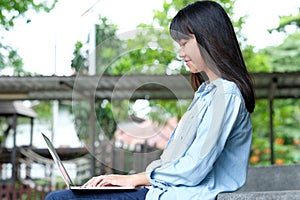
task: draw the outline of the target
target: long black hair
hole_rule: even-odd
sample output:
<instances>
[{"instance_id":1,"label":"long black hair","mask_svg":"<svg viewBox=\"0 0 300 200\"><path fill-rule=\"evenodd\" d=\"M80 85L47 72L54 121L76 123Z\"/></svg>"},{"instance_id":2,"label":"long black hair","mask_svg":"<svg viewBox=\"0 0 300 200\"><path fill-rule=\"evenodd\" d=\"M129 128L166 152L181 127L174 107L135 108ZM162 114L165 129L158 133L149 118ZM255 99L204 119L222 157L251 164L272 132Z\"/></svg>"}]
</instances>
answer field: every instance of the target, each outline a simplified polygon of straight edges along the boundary
<instances>
[{"instance_id":1,"label":"long black hair","mask_svg":"<svg viewBox=\"0 0 300 200\"><path fill-rule=\"evenodd\" d=\"M230 19L224 9L218 3L211 1L198 1L188 5L177 13L177 14L173 19L170 25L170 33L172 38L177 42L183 39L189 39L191 35L195 35L201 53L209 56L203 56L204 60L208 58L212 62L214 66L207 66L219 76L227 80L232 81L238 86L243 96L247 110L251 113L253 112L255 105L255 99L253 81L246 67L235 32ZM205 78L199 73L191 73L191 85L196 91Z\"/></svg>"}]
</instances>

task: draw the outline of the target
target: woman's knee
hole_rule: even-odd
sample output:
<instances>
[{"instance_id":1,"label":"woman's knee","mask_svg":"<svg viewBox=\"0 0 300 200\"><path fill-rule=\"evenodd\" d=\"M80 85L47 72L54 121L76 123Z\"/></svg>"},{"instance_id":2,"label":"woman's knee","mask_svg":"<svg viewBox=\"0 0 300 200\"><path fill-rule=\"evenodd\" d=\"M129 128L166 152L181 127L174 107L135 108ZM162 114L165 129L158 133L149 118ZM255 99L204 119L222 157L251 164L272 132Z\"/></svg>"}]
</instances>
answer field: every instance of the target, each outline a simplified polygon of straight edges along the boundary
<instances>
[{"instance_id":1,"label":"woman's knee","mask_svg":"<svg viewBox=\"0 0 300 200\"><path fill-rule=\"evenodd\" d=\"M58 200L69 199L71 191L69 190L57 190L59 191L54 191L49 193L49 194L46 195L45 200Z\"/></svg>"}]
</instances>

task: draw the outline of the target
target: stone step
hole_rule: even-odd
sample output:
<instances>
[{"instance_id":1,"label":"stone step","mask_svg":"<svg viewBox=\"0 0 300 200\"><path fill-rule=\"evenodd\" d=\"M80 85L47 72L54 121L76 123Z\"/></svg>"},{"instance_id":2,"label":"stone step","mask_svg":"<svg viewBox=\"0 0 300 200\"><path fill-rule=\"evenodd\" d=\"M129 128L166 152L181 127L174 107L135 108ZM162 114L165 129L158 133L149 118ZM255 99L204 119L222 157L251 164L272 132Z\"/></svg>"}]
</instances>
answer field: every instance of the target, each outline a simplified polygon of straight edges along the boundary
<instances>
[{"instance_id":1,"label":"stone step","mask_svg":"<svg viewBox=\"0 0 300 200\"><path fill-rule=\"evenodd\" d=\"M299 200L300 198L300 190L287 190L285 191L273 191L253 192L241 192L227 193L223 193L218 195L217 200Z\"/></svg>"}]
</instances>

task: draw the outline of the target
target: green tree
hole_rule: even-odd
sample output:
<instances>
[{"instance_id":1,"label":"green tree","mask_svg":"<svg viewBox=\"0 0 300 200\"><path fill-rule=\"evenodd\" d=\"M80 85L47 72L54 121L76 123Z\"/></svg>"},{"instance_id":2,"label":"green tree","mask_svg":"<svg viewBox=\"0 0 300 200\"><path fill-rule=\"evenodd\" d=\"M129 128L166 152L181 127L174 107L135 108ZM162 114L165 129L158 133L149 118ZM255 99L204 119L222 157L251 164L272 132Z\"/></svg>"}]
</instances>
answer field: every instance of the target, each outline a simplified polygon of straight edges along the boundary
<instances>
[{"instance_id":1,"label":"green tree","mask_svg":"<svg viewBox=\"0 0 300 200\"><path fill-rule=\"evenodd\" d=\"M49 10L53 9L57 1L58 0L46 1L39 1L39 3L33 0L22 1L16 0L5 0L0 2L0 31L10 31L12 27L14 27L16 19L23 18L26 23L30 23L30 18L26 17L26 13L30 10L51 12ZM0 41L0 70L9 67L13 69L15 75L26 75L27 73L22 69L23 65L22 58L18 55L17 50L10 46ZM2 39L3 42L3 38Z\"/></svg>"},{"instance_id":2,"label":"green tree","mask_svg":"<svg viewBox=\"0 0 300 200\"><path fill-rule=\"evenodd\" d=\"M75 73L86 74L88 70L87 57L87 51L83 52L83 44L84 43L77 41L75 45L75 49L73 53L74 57L71 62L71 67L74 71Z\"/></svg>"},{"instance_id":3,"label":"green tree","mask_svg":"<svg viewBox=\"0 0 300 200\"><path fill-rule=\"evenodd\" d=\"M287 36L283 43L275 47L268 47L261 51L269 56L269 59L272 64L273 71L280 72L284 72L299 71L300 69L300 33L296 32Z\"/></svg>"},{"instance_id":4,"label":"green tree","mask_svg":"<svg viewBox=\"0 0 300 200\"><path fill-rule=\"evenodd\" d=\"M275 141L274 139L275 160L275 164L282 164L299 163L300 160L299 155L299 138L298 134L299 124L299 118L300 114L299 109L299 99L276 99L274 102L274 111L273 126ZM300 65L299 54L300 56L299 41L300 37L299 30L299 13L295 16L290 15L282 17L277 28L270 30L270 33L275 31L285 33L286 37L280 45L267 47L259 51L257 55L263 55L263 63L267 63L266 71L273 72L284 72L299 71ZM251 159L251 164L258 165L266 165L270 164L270 157L269 124L268 126L269 120L268 100L259 100L257 102L255 111L252 115L253 126L254 128L253 141ZM291 26L295 26L294 32L289 32L287 27ZM261 62L261 59L255 59L253 61L258 64Z\"/></svg>"},{"instance_id":5,"label":"green tree","mask_svg":"<svg viewBox=\"0 0 300 200\"><path fill-rule=\"evenodd\" d=\"M96 54L97 59L96 62L96 74L100 76L100 78L102 74L110 74L110 69L109 65L111 64L113 60L117 58L120 51L121 45L120 39L116 37L116 33L117 29L116 25L112 23L105 17L99 16L99 23L95 25L96 33L96 47L90 52L83 50L83 46L81 42L76 42L74 53L73 52L74 57L72 61L72 67L78 75L82 75L87 74L88 68L87 58L88 54ZM100 130L97 129L97 134L104 133L110 138L116 129L117 123L116 125L115 116L123 116L124 112L121 111L126 109L126 104L114 104L114 107L119 107L119 109L112 109L112 105L109 99L106 100L102 100L95 102L95 110L97 117L98 128L100 126ZM75 119L74 120L77 131L78 137L88 143L89 139L88 135L90 126L89 124L90 102L89 100L87 101L82 101L78 102L73 106L72 111ZM114 114L113 111L114 110L119 113Z\"/></svg>"},{"instance_id":6,"label":"green tree","mask_svg":"<svg viewBox=\"0 0 300 200\"><path fill-rule=\"evenodd\" d=\"M99 16L99 23L95 25L96 38L96 47L94 52L90 52L91 54L95 53L96 55L96 74L100 75L105 74L111 74L110 70L111 70L110 66L120 55L122 42L121 41L117 36L117 26L107 19L107 17L103 17Z\"/></svg>"},{"instance_id":7,"label":"green tree","mask_svg":"<svg viewBox=\"0 0 300 200\"><path fill-rule=\"evenodd\" d=\"M170 37L169 32L169 24L175 12L193 1L174 0L171 2L163 1L162 10L154 10L153 23L149 25L145 24L140 24L132 33L128 39L119 39L122 34L116 35L117 27L110 23L108 19L104 18L100 18L100 22L96 26L96 40L97 74L121 75L132 74L183 74L188 73L182 62L176 58L176 53L178 47ZM166 117L175 116L180 118L183 110L189 105L190 100L182 101L175 100L171 101L158 100L154 101L151 100L149 104L152 108L152 112L147 117L159 122L164 122ZM97 107L105 110L97 110L98 118L99 124L110 120L115 121L126 119L127 114L133 112L131 107L135 102L109 102L104 103L100 101ZM246 43L246 38L241 34L240 30L244 20L243 16L236 21L233 22L237 29L238 36L242 43ZM234 1L228 0L219 1L226 9L229 15L233 15ZM163 105L167 114L161 115L161 109L157 109L157 105ZM115 127L114 123L107 123L100 127L104 128L108 125ZM177 67L170 70L171 65L175 62ZM253 49L248 50L249 57L253 57L251 53ZM112 135L113 128L110 128L107 133ZM113 109L115 114L103 107ZM126 104L126 107L119 107L117 106ZM115 119L116 116L118 116L118 120Z\"/></svg>"},{"instance_id":8,"label":"green tree","mask_svg":"<svg viewBox=\"0 0 300 200\"><path fill-rule=\"evenodd\" d=\"M170 2L164 1L161 10L154 10L153 23L149 25L144 24L140 24L137 28L135 35L132 39L126 40L124 45L127 50L118 60L114 62L112 66L113 70L110 70L115 74L130 74L134 73L155 74L184 74L189 73L184 66L182 61L177 59L176 53L178 52L178 45L174 43L169 34L169 24L174 15L174 13L186 5L195 1L187 0L174 0ZM241 28L245 18L241 17L234 21L233 23L237 30L237 34L241 44L244 44L246 55L248 55L248 61L254 70L257 69L259 70L267 68L267 59L262 54L260 57L262 63L254 65L255 62L251 60L254 56L253 47L247 47L246 42L246 37L241 34ZM170 113L166 116L176 116L180 119L182 112L179 112L188 106L189 100L182 101L178 105L177 100L169 101L160 100L152 101L151 99L150 104L154 108L158 105L163 105L167 113ZM233 15L235 1L229 0L220 0L219 2L226 10L230 16ZM165 115L162 115L160 109L151 109L152 111L148 117L156 121L161 122L165 121ZM174 63L176 63L176 68L174 68Z\"/></svg>"},{"instance_id":9,"label":"green tree","mask_svg":"<svg viewBox=\"0 0 300 200\"><path fill-rule=\"evenodd\" d=\"M299 28L300 26L300 7L299 10L298 14L294 15L292 15L284 16L280 17L280 22L277 28L270 30L270 32L276 30L281 32L285 32L287 31L287 27L291 25L296 26Z\"/></svg>"},{"instance_id":10,"label":"green tree","mask_svg":"<svg viewBox=\"0 0 300 200\"><path fill-rule=\"evenodd\" d=\"M122 56L114 66L116 74L124 73L128 73L128 69L132 73L161 74L167 74L167 70L170 63L176 59L176 52L178 51L178 47L171 38L169 34L169 23L173 17L174 13L186 5L194 1L189 0L174 0L171 2L163 1L162 10L154 10L153 23L149 25L141 24L138 27L136 31L136 35L133 39L127 40L125 46L128 50L128 53ZM233 13L234 1L228 0L221 0L220 2L226 9L229 14ZM177 74L180 73L187 73L182 61L181 65L176 69L172 71L168 70L168 74L173 73ZM237 22L234 22L240 31L240 26L243 22L243 18L239 18ZM136 69L131 69L133 65ZM241 34L239 38L243 38Z\"/></svg>"},{"instance_id":11,"label":"green tree","mask_svg":"<svg viewBox=\"0 0 300 200\"><path fill-rule=\"evenodd\" d=\"M171 2L163 1L162 10L154 10L153 24L141 24L132 32L131 37L124 39L120 39L122 34L116 35L118 28L105 18L101 19L96 29L96 41L97 47L95 51L97 56L97 74L119 75L134 74L183 74L188 73L182 62L176 58L177 46L170 37L168 27L171 19L176 11L192 1L174 0ZM241 31L246 17L242 16L233 22L242 49L246 64L250 72L270 72L277 71L298 70L299 47L297 34L292 35L285 40L283 44L276 47L271 47L261 50L256 50L254 46L248 45L246 36L242 35ZM300 138L295 137L296 128L299 120L299 110L291 105L298 105L298 101L281 100L275 101L275 109L276 116L274 120L274 127L276 134L275 147L276 163L284 163L299 162L298 150ZM270 164L269 119L268 100L257 100L256 109L252 115L253 127L253 141L251 157L251 164L267 165ZM97 102L96 111L99 124L103 130L102 131L111 137L116 127L117 122L128 119L128 115L133 114L132 106L135 102L127 101L112 102L108 99L103 101ZM165 122L168 117L175 116L180 118L182 113L189 104L190 100L182 101L150 100L149 104L151 111L146 117L161 123ZM89 107L87 102L86 107L77 110L78 116L75 121L80 129L79 133L83 139L87 140L88 126L88 117ZM218 1L224 6L230 17L234 14L234 5L235 1L227 0ZM176 68L169 69L176 62ZM279 116L288 116L283 120ZM282 66L290 66L287 68L282 68Z\"/></svg>"}]
</instances>

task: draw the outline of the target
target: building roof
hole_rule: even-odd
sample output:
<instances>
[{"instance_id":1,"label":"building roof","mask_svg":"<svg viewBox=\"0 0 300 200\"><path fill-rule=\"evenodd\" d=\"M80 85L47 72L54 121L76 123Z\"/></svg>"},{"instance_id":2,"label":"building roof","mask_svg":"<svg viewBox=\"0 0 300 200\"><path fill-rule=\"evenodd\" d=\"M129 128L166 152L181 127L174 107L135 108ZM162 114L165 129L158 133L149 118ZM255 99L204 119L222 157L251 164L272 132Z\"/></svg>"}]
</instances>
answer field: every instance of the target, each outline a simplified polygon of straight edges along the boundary
<instances>
[{"instance_id":1,"label":"building roof","mask_svg":"<svg viewBox=\"0 0 300 200\"><path fill-rule=\"evenodd\" d=\"M124 122L118 125L118 129L115 131L114 136L115 140L129 146L129 150L130 149L134 150L136 144L145 144L146 141L148 146L164 149L172 133L178 122L177 118L169 118L164 125L159 125L150 120L146 120L141 122Z\"/></svg>"},{"instance_id":2,"label":"building roof","mask_svg":"<svg viewBox=\"0 0 300 200\"><path fill-rule=\"evenodd\" d=\"M105 75L97 76L79 75L81 76L31 76L27 77L15 76L0 76L0 100L71 100L88 99L92 97L96 100L107 99L113 99L117 100L122 99L192 99L193 93L189 81L189 75L132 75L110 76ZM257 99L277 98L298 98L300 95L300 72L292 72L288 73L252 73L255 84L255 90Z\"/></svg>"},{"instance_id":3,"label":"building roof","mask_svg":"<svg viewBox=\"0 0 300 200\"><path fill-rule=\"evenodd\" d=\"M0 101L0 116L6 116L17 115L26 117L35 118L37 115L32 109L25 106L24 106L22 102L16 101Z\"/></svg>"}]
</instances>

